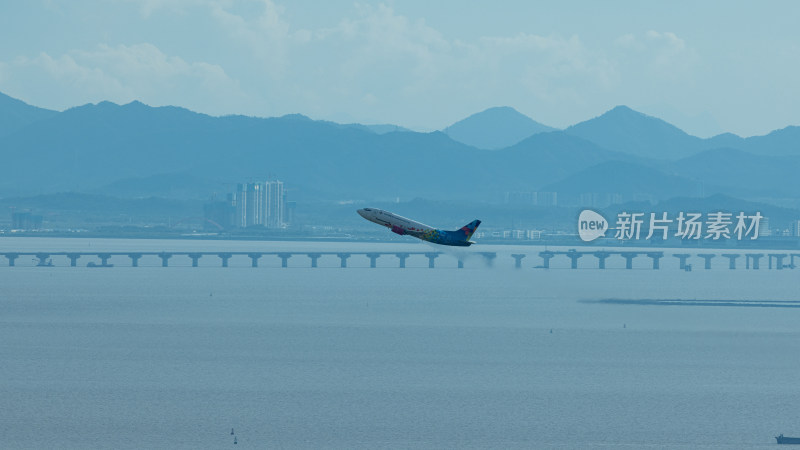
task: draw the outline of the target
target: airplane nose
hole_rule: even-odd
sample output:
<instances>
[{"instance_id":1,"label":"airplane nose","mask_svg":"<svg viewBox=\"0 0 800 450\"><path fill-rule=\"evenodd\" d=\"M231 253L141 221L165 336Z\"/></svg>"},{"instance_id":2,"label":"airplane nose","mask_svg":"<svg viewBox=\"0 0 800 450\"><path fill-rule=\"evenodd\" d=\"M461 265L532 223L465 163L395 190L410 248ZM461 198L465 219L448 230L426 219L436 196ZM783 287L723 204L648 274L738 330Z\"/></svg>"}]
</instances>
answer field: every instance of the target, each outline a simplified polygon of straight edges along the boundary
<instances>
[{"instance_id":1,"label":"airplane nose","mask_svg":"<svg viewBox=\"0 0 800 450\"><path fill-rule=\"evenodd\" d=\"M366 218L366 213L364 209L358 209L357 211L359 215L363 217L364 218Z\"/></svg>"}]
</instances>

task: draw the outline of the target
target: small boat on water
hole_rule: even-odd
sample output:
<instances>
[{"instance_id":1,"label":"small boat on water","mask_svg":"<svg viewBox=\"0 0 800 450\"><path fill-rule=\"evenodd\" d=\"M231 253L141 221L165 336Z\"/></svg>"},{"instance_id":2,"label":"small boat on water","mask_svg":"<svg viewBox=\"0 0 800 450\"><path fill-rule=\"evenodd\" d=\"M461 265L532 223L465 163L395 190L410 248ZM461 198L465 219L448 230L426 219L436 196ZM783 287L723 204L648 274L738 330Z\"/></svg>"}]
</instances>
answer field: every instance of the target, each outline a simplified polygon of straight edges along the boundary
<instances>
[{"instance_id":1,"label":"small boat on water","mask_svg":"<svg viewBox=\"0 0 800 450\"><path fill-rule=\"evenodd\" d=\"M779 435L774 438L777 440L777 444L795 444L800 445L800 437L787 437L782 434Z\"/></svg>"}]
</instances>

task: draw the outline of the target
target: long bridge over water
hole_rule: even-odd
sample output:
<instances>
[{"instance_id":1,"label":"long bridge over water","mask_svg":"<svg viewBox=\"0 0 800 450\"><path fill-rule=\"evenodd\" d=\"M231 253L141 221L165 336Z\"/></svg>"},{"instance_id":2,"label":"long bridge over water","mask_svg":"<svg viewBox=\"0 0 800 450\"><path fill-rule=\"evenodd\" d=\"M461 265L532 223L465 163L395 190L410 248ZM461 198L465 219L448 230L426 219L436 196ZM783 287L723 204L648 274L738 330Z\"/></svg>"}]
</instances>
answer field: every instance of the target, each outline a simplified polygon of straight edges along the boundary
<instances>
[{"instance_id":1,"label":"long bridge over water","mask_svg":"<svg viewBox=\"0 0 800 450\"><path fill-rule=\"evenodd\" d=\"M284 251L276 252L244 252L240 251L220 252L185 252L181 251L157 252L40 252L12 252L0 253L8 262L8 266L15 266L18 258L27 256L33 258L39 262L35 266L53 266L52 257L62 256L68 258L70 266L76 267L81 258L94 260L87 263L91 267L114 267L108 262L112 257L119 256L128 257L132 267L138 267L140 258L147 256L154 256L160 258L162 267L168 267L170 260L174 257L185 257L190 259L193 267L198 267L200 259L204 257L219 257L221 267L229 267L229 260L236 256L245 256L250 259L251 267L258 267L259 261L263 256L277 256L281 261L281 267L286 268L291 257L298 256L308 257L311 267L318 267L318 260L325 255L334 256L340 259L340 268L348 267L348 259L354 256L362 255L369 259L371 268L377 267L377 260L382 256L395 256L398 261L398 267L405 268L407 259L412 256L420 255L428 259L428 267L435 268L435 259L444 253L440 252L288 252ZM482 252L477 254L483 257L490 265L497 254L492 252ZM459 259L458 265L463 268L463 259ZM94 259L99 260L96 264Z\"/></svg>"},{"instance_id":2,"label":"long bridge over water","mask_svg":"<svg viewBox=\"0 0 800 450\"><path fill-rule=\"evenodd\" d=\"M31 256L38 266L53 266L53 257L67 258L69 266L75 267L87 260L88 267L114 267L109 261L114 257L128 257L131 267L138 267L140 259L147 256L159 258L162 267L168 267L173 258L190 259L192 267L198 267L201 258L218 258L221 267L229 267L229 260L234 257L249 258L251 267L258 267L261 258L271 256L279 258L283 268L289 267L289 260L294 257L306 258L312 268L318 267L318 260L324 256L339 258L339 267L346 268L351 257L362 256L368 259L370 268L376 268L378 259L385 256L396 258L398 268L405 268L407 259L413 257L427 259L427 267L436 268L436 259L446 253L440 252L416 252L376 251L354 252L331 251L326 252L290 251L264 252L260 251L205 251L120 252L105 251L83 252L56 252L40 251L30 252L19 251L15 252L0 252L0 256L6 259L9 267L15 266L18 258ZM624 260L624 269L634 269L634 260L640 257L649 262L648 266L654 270L662 269L662 259L668 254L663 251L641 250L547 250L531 253L543 261L537 268L552 269L552 261L563 261L565 257L571 269L607 269L607 259ZM692 270L694 260L700 260L704 269L711 269L713 260L718 257L728 269L742 268L756 270L762 268L762 261L766 262L767 269L795 269L795 258L800 257L800 253L781 252L759 253L753 252L735 253L727 250L716 253L705 251L701 253L670 253L671 257L676 259L679 270ZM490 267L498 257L497 252L477 252L456 256L458 268L463 268L467 256L478 256ZM509 255L513 260L515 268L521 268L527 253L514 253ZM591 262L579 265L580 258L588 258Z\"/></svg>"}]
</instances>

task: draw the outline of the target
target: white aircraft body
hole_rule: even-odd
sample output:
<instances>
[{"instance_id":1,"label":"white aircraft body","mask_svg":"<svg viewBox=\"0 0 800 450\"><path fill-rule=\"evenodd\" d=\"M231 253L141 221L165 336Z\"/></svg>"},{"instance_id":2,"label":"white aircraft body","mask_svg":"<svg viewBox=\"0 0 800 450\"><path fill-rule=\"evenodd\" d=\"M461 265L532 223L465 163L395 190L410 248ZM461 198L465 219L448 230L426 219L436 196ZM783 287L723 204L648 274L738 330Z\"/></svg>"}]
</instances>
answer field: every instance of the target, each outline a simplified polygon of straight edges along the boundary
<instances>
[{"instance_id":1,"label":"white aircraft body","mask_svg":"<svg viewBox=\"0 0 800 450\"><path fill-rule=\"evenodd\" d=\"M440 230L421 223L392 213L387 211L375 208L364 208L357 211L361 216L370 221L386 227L396 234L403 235L408 235L426 241L443 245L458 246L469 246L475 243L469 240L482 221L476 220L455 231Z\"/></svg>"}]
</instances>

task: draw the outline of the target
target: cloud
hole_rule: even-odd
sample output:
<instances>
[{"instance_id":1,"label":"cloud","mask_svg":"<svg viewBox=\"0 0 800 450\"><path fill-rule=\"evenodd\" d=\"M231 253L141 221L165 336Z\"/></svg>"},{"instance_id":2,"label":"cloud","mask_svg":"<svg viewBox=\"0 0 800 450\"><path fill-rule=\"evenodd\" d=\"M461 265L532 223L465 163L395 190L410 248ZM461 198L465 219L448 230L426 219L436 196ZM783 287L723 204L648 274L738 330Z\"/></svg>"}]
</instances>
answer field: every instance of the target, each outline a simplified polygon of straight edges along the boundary
<instances>
[{"instance_id":1,"label":"cloud","mask_svg":"<svg viewBox=\"0 0 800 450\"><path fill-rule=\"evenodd\" d=\"M34 58L20 57L6 64L6 81L13 82L31 78L41 80L37 85L53 96L40 104L52 104L55 100L63 108L91 101L111 100L120 103L126 103L137 99L153 105L176 104L207 111L212 105L225 104L234 111L235 103L244 98L237 81L230 78L220 66L202 62L188 62L179 57L166 55L151 43L111 46L101 44L90 50L74 50L56 57L43 52ZM32 92L27 98L38 97Z\"/></svg>"},{"instance_id":2,"label":"cloud","mask_svg":"<svg viewBox=\"0 0 800 450\"><path fill-rule=\"evenodd\" d=\"M523 85L540 99L554 99L566 95L574 101L580 98L579 90L588 89L610 89L618 78L613 64L607 60L603 54L594 52L585 46L579 37L575 35L568 38L557 36L544 36L521 33L513 37L489 37L482 40L485 45L481 50L493 62L496 72L501 73L507 72L520 74Z\"/></svg>"},{"instance_id":3,"label":"cloud","mask_svg":"<svg viewBox=\"0 0 800 450\"><path fill-rule=\"evenodd\" d=\"M211 3L217 3L213 0L125 0L139 5L139 11L142 17L149 18L155 13L163 11L175 12L181 14L185 13L188 9L196 7L206 7Z\"/></svg>"},{"instance_id":4,"label":"cloud","mask_svg":"<svg viewBox=\"0 0 800 450\"><path fill-rule=\"evenodd\" d=\"M696 51L688 46L686 41L672 32L662 32L651 30L640 36L629 34L623 35L615 41L616 47L622 51L618 55L620 64L629 68L644 67L647 71L647 75L656 79L682 80L690 77L700 61L699 56Z\"/></svg>"},{"instance_id":5,"label":"cloud","mask_svg":"<svg viewBox=\"0 0 800 450\"><path fill-rule=\"evenodd\" d=\"M702 62L688 41L669 31L624 34L615 40L597 41L584 34L541 34L533 31L486 34L470 33L459 39L442 32L426 20L400 12L410 8L398 2L396 10L389 4L357 4L351 8L328 7L309 20L302 16L309 6L274 0L114 0L126 4L132 25L125 33L94 34L102 42L124 42L69 50L51 50L0 62L0 91L13 92L40 105L65 107L107 99L121 103L136 99L152 104L175 104L205 112L271 115L299 112L318 118L389 122L415 127L444 127L468 113L492 106L509 105L555 126L568 125L580 111L587 115L621 103L655 103L654 98L691 82ZM178 40L174 30L182 30Z\"/></svg>"},{"instance_id":6,"label":"cloud","mask_svg":"<svg viewBox=\"0 0 800 450\"><path fill-rule=\"evenodd\" d=\"M260 69L274 78L279 78L286 75L289 63L288 48L292 41L303 42L308 40L310 33L305 30L300 30L294 33L290 33L290 25L281 17L284 13L284 8L277 5L270 0L258 0L252 3L256 12L252 16L234 13L227 2L210 2L208 5L211 17L222 27L228 36L243 45L260 65Z\"/></svg>"},{"instance_id":7,"label":"cloud","mask_svg":"<svg viewBox=\"0 0 800 450\"><path fill-rule=\"evenodd\" d=\"M335 28L319 31L316 35L318 43L344 50L338 64L338 73L346 80L357 80L363 83L368 78L376 77L376 85L383 81L405 75L400 84L407 91L418 91L442 71L442 66L449 57L451 45L440 33L426 24L424 20L411 21L405 17L398 15L390 8L384 5L378 7L358 6L358 17L354 19L343 19ZM368 77L361 76L369 73Z\"/></svg>"},{"instance_id":8,"label":"cloud","mask_svg":"<svg viewBox=\"0 0 800 450\"><path fill-rule=\"evenodd\" d=\"M421 19L413 20L398 13L390 7L382 4L377 6L358 6L355 16L342 19L335 26L312 31L310 40L301 43L295 40L291 47L292 62L299 67L322 67L304 74L293 72L293 79L308 93L307 98L321 99L320 107L334 99L354 110L360 109L384 120L402 120L393 111L400 104L416 103L431 115L451 107L454 101L474 103L478 107L487 107L503 102L518 105L524 100L540 104L579 101L584 90L608 90L618 79L615 67L600 54L592 53L578 37L542 36L523 32L512 36L487 36L467 42L447 37Z\"/></svg>"}]
</instances>

